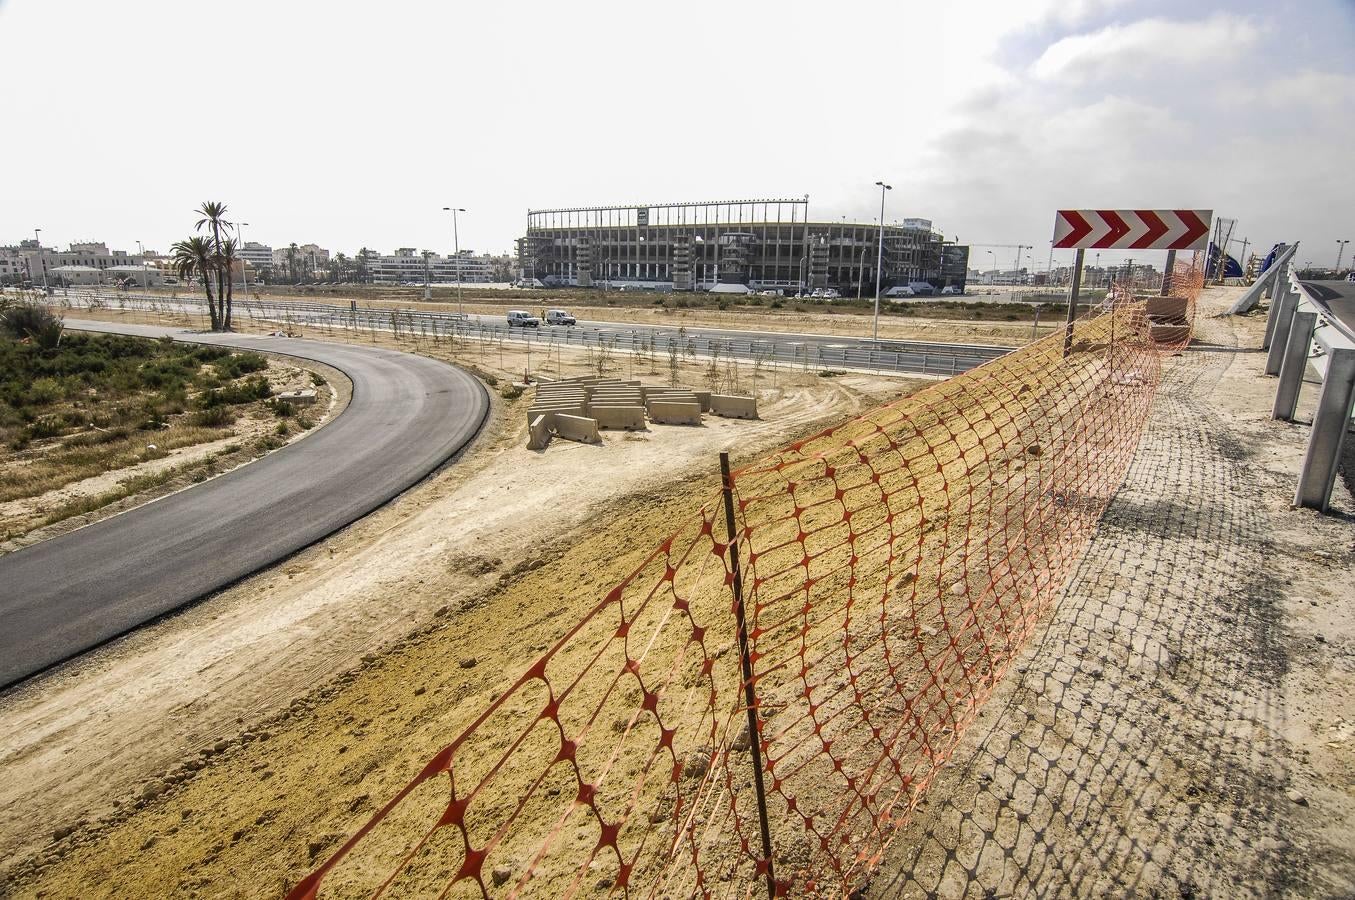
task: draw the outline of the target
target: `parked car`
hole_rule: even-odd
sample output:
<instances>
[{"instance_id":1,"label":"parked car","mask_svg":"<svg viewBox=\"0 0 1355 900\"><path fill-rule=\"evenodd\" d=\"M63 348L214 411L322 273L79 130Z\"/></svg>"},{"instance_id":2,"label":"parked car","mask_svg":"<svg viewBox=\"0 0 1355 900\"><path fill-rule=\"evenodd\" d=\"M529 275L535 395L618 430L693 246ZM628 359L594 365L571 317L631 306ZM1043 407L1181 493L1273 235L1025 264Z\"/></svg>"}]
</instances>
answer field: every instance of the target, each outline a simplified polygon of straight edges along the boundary
<instances>
[{"instance_id":1,"label":"parked car","mask_svg":"<svg viewBox=\"0 0 1355 900\"><path fill-rule=\"evenodd\" d=\"M562 325L571 326L577 324L576 318L563 309L551 309L546 311L545 320L547 325Z\"/></svg>"},{"instance_id":2,"label":"parked car","mask_svg":"<svg viewBox=\"0 0 1355 900\"><path fill-rule=\"evenodd\" d=\"M883 295L887 297L913 297L917 295L911 287L901 285L889 288Z\"/></svg>"},{"instance_id":3,"label":"parked car","mask_svg":"<svg viewBox=\"0 0 1355 900\"><path fill-rule=\"evenodd\" d=\"M507 312L507 322L510 327L539 327L540 320L526 311L520 310L511 310Z\"/></svg>"},{"instance_id":4,"label":"parked car","mask_svg":"<svg viewBox=\"0 0 1355 900\"><path fill-rule=\"evenodd\" d=\"M962 295L964 292L963 288L957 285L947 285L942 289L941 294L944 295Z\"/></svg>"}]
</instances>

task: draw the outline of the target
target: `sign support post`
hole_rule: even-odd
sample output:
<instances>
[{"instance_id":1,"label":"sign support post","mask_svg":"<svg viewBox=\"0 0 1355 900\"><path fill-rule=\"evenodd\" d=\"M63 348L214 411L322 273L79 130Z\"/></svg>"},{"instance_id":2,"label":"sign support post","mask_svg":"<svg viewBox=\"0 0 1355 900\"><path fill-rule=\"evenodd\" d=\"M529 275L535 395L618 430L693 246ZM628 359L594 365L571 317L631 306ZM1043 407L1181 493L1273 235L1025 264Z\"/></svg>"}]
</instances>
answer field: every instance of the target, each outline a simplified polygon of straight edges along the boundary
<instances>
[{"instance_id":1,"label":"sign support post","mask_svg":"<svg viewBox=\"0 0 1355 900\"><path fill-rule=\"evenodd\" d=\"M1085 251L1081 248L1077 248L1070 285L1062 355L1066 358L1070 355L1076 315L1076 311L1080 290Z\"/></svg>"}]
</instances>

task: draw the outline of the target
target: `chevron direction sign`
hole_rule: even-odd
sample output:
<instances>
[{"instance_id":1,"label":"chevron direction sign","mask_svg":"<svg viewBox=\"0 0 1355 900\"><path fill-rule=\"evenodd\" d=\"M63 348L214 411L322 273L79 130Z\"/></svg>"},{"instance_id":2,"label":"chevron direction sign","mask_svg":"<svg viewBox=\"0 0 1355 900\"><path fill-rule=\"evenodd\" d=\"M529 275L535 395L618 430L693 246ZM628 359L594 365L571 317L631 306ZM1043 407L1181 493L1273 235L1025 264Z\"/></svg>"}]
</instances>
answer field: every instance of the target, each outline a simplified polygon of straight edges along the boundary
<instances>
[{"instance_id":1,"label":"chevron direction sign","mask_svg":"<svg viewBox=\"0 0 1355 900\"><path fill-rule=\"evenodd\" d=\"M1213 210L1059 210L1056 214L1053 248L1159 250L1204 250L1207 246Z\"/></svg>"}]
</instances>

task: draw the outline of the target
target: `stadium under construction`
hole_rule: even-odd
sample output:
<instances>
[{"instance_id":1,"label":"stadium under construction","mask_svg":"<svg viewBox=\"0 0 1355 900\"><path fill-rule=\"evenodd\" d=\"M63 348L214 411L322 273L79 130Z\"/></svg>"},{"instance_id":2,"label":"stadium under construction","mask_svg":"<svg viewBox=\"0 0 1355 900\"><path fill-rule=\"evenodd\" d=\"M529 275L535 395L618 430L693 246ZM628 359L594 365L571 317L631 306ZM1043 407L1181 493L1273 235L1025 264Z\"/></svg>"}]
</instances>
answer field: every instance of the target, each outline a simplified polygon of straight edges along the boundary
<instances>
[{"instance_id":1,"label":"stadium under construction","mask_svg":"<svg viewBox=\"0 0 1355 900\"><path fill-rule=\"evenodd\" d=\"M529 210L526 235L517 243L521 279L551 286L642 288L665 290L773 290L788 294L834 289L844 296L873 295L881 233L877 223L809 222L807 197L800 199L764 199ZM927 219L905 219L884 226L882 287L930 285L936 291L948 286L964 287L969 247L946 242Z\"/></svg>"}]
</instances>

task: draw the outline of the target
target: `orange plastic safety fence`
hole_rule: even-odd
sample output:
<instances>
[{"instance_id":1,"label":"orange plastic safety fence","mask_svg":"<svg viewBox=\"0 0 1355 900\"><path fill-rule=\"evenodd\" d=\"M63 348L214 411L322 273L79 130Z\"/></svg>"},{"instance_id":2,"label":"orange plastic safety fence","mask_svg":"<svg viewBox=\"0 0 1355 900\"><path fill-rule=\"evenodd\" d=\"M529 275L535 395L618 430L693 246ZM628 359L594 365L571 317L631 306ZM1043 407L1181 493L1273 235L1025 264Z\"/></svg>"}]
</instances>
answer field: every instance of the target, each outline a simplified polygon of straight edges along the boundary
<instances>
[{"instance_id":1,"label":"orange plastic safety fence","mask_svg":"<svg viewBox=\"0 0 1355 900\"><path fill-rule=\"evenodd\" d=\"M735 629L729 540L718 496L676 532L537 660L329 859L291 892L293 898L334 895L713 897L763 892L770 863L778 895L844 895L861 884L1059 592L1129 464L1158 382L1161 352L1185 343L1176 331L1153 337L1182 307L1116 288L1096 315L1078 321L1067 356L1059 333L791 446L734 473L735 541L743 575L758 732L749 736ZM773 858L764 859L749 749L755 739L763 755ZM1173 288L1192 318L1198 283L1188 270Z\"/></svg>"}]
</instances>

